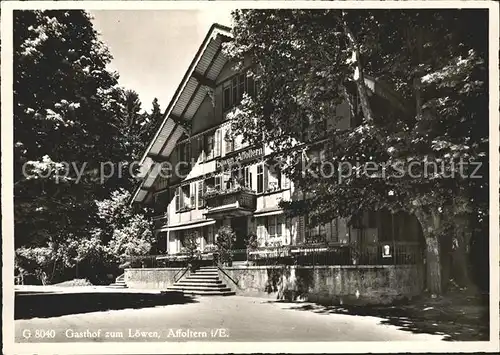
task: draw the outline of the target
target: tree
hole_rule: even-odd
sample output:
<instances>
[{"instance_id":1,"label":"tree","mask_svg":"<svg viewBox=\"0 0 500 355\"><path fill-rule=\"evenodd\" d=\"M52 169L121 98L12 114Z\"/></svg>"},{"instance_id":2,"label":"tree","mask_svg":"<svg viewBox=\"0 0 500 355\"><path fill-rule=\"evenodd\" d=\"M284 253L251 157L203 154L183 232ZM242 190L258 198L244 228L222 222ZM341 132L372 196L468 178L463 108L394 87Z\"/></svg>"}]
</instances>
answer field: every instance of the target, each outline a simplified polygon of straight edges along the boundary
<instances>
[{"instance_id":1,"label":"tree","mask_svg":"<svg viewBox=\"0 0 500 355\"><path fill-rule=\"evenodd\" d=\"M127 193L119 188L132 188L134 181L128 172L129 162L136 159L146 143L140 139L149 116L143 112L136 92L120 88L117 84L118 75L105 69L112 57L92 26L90 15L82 10L56 11L15 11L14 16L14 174L15 242L18 268L43 277L49 283L77 273L102 282L106 268L112 269L117 260L132 255L142 255L149 250L152 240L149 220L141 214L134 214L127 205ZM115 214L105 215L112 210Z\"/></svg>"},{"instance_id":2,"label":"tree","mask_svg":"<svg viewBox=\"0 0 500 355\"><path fill-rule=\"evenodd\" d=\"M129 203L131 197L130 192L120 189L112 192L110 198L100 201L96 201L100 223L93 232L108 249L108 254L116 260L122 262L131 257L142 256L147 254L151 249L154 239L152 222L141 213L136 213ZM142 212L147 213L147 211Z\"/></svg>"},{"instance_id":3,"label":"tree","mask_svg":"<svg viewBox=\"0 0 500 355\"><path fill-rule=\"evenodd\" d=\"M142 138L141 138L143 142L150 142L153 136L157 131L163 120L163 115L157 98L154 98L152 104L152 110L149 116L147 124L144 128Z\"/></svg>"},{"instance_id":4,"label":"tree","mask_svg":"<svg viewBox=\"0 0 500 355\"><path fill-rule=\"evenodd\" d=\"M16 245L36 244L42 245L49 240L61 240L70 234L83 235L89 231L95 209L94 198L106 196L108 187L97 178L101 162L116 160L121 154L116 142L117 135L106 109L109 93L116 84L117 75L105 69L111 58L105 45L98 39L88 14L82 11L15 11L14 16L14 135L15 215Z\"/></svg>"},{"instance_id":5,"label":"tree","mask_svg":"<svg viewBox=\"0 0 500 355\"><path fill-rule=\"evenodd\" d=\"M267 144L276 152L283 171L297 183L304 197L282 204L291 215L308 214L313 225L322 223L336 216L352 218L362 211L387 208L393 211L403 210L414 214L420 222L426 243L427 287L431 293L441 293L444 282L440 257L449 239L448 227L457 215L467 215L466 220L484 221L487 217L487 155L488 149L487 78L487 32L484 24L473 30L466 23L486 23L486 12L473 10L348 10L238 10L233 13L235 24L233 29L234 41L226 45L225 53L242 67L245 56L249 57L254 65L248 74L259 82L258 94L244 99L232 113L234 132L251 143ZM359 124L343 130L324 124L338 119L335 107L344 102L349 104L351 117ZM461 176L460 162L481 162L482 179L473 179ZM361 166L374 163L379 169L361 174L345 172L346 162ZM410 162L415 162L414 177L399 173L402 168L407 169ZM368 89L365 79L373 76L377 89ZM422 162L435 163L437 167L431 171L424 171ZM319 174L329 161L332 174ZM314 151L324 150L321 159L314 159ZM472 171L470 165L464 169L468 177Z\"/></svg>"}]
</instances>

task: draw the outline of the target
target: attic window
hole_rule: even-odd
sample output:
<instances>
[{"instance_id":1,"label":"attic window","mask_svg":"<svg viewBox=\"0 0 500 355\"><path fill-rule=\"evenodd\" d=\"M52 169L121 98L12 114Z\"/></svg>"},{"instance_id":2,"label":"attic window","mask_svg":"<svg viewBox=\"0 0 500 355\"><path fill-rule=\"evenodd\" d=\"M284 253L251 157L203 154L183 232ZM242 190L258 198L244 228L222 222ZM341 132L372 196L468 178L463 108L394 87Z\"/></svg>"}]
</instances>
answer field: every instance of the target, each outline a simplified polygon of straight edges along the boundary
<instances>
[{"instance_id":1,"label":"attic window","mask_svg":"<svg viewBox=\"0 0 500 355\"><path fill-rule=\"evenodd\" d=\"M231 80L226 81L223 85L223 107L224 111L228 110L233 107L239 104L241 101L245 92L252 96L256 93L255 81L250 77L247 76L246 73L236 74Z\"/></svg>"}]
</instances>

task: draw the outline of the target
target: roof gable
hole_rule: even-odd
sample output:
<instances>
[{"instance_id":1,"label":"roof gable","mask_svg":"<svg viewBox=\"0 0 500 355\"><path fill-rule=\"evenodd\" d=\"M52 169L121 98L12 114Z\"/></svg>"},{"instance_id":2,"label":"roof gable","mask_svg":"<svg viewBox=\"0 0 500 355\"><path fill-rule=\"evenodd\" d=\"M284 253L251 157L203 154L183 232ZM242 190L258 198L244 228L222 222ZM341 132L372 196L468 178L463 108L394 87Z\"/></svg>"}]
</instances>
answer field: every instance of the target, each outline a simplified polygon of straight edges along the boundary
<instances>
[{"instance_id":1,"label":"roof gable","mask_svg":"<svg viewBox=\"0 0 500 355\"><path fill-rule=\"evenodd\" d=\"M183 133L189 133L186 124L190 122L209 91L215 87L215 81L228 59L221 52L223 42L231 40L231 28L218 24L213 24L207 34L173 96L163 116L163 121L145 151L140 161L141 166L148 166L144 173L144 177L134 195L132 202L142 202L147 196L147 192L151 187L156 175L153 162L157 160L166 160L170 154Z\"/></svg>"}]
</instances>

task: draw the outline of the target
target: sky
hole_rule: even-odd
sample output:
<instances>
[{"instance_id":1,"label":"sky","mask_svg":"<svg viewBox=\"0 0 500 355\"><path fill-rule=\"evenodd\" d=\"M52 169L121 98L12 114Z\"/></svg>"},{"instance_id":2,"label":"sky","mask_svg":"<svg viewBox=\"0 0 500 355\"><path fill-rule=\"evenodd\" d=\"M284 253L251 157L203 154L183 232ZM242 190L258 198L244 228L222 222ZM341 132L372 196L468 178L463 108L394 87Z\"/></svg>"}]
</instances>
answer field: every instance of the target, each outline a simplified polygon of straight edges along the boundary
<instances>
[{"instance_id":1,"label":"sky","mask_svg":"<svg viewBox=\"0 0 500 355\"><path fill-rule=\"evenodd\" d=\"M142 103L142 108L150 111L153 99L157 97L162 110L165 110L182 79L211 25L216 22L227 26L231 25L230 10L219 9L215 10L97 10L91 12L95 29L100 33L100 37L108 46L113 58L109 67L120 74L119 84L127 89L133 89L138 93Z\"/></svg>"}]
</instances>

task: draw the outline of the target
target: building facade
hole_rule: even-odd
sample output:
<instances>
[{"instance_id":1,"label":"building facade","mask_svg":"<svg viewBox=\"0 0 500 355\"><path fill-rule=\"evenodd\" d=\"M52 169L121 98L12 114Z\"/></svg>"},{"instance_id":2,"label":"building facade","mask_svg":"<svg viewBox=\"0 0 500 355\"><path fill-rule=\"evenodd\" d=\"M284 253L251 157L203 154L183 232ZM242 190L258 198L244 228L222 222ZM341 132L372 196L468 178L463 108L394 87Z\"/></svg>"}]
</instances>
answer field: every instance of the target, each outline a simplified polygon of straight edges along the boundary
<instances>
[{"instance_id":1,"label":"building facade","mask_svg":"<svg viewBox=\"0 0 500 355\"><path fill-rule=\"evenodd\" d=\"M239 137L232 135L228 112L241 101L244 93L254 95L258 87L251 77L246 75L245 69L236 72L221 50L223 43L231 40L230 29L214 24L203 42L167 109L161 126L148 147L141 161L144 177L134 196L134 203L153 206L156 212L155 229L159 242L158 249L169 254L181 253L186 235L195 234L201 250L214 243L219 228L224 225L231 226L237 237L234 249L244 249L246 236L256 234L259 246L297 245L304 242L338 244L357 242L362 243L375 243L381 241L400 240L417 241L420 235L418 220L408 215L392 215L386 212L365 212L357 224L349 225L345 219L337 218L322 226L308 227L307 216L287 218L279 206L279 201L294 199L300 193L295 186L276 166L269 163L267 158L273 153L267 146L250 146ZM347 129L355 123L347 103L336 106L336 116L343 117L327 123L338 129Z\"/></svg>"}]
</instances>

